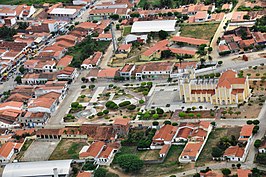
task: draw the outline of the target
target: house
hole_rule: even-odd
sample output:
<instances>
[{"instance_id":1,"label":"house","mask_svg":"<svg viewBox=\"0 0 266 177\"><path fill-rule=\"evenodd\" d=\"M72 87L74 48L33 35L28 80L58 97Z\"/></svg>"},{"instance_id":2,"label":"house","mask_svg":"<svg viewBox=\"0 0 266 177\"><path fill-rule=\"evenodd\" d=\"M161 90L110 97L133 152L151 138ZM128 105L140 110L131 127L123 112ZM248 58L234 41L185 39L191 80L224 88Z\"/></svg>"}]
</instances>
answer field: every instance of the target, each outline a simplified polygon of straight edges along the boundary
<instances>
[{"instance_id":1,"label":"house","mask_svg":"<svg viewBox=\"0 0 266 177\"><path fill-rule=\"evenodd\" d=\"M133 72L135 69L135 65L131 64L125 64L121 70L119 72L120 77L124 77L126 81L127 80L130 80Z\"/></svg>"},{"instance_id":2,"label":"house","mask_svg":"<svg viewBox=\"0 0 266 177\"><path fill-rule=\"evenodd\" d=\"M3 144L0 149L0 162L1 164L5 164L9 163L11 159L14 154L15 153L19 152L22 146L22 143L18 143L8 142L4 144Z\"/></svg>"},{"instance_id":3,"label":"house","mask_svg":"<svg viewBox=\"0 0 266 177\"><path fill-rule=\"evenodd\" d=\"M211 170L205 173L203 172L200 172L200 177L223 177L223 175L221 174L216 174L218 173Z\"/></svg>"},{"instance_id":4,"label":"house","mask_svg":"<svg viewBox=\"0 0 266 177\"><path fill-rule=\"evenodd\" d=\"M48 18L59 20L68 21L74 20L79 14L79 10L74 8L64 8L60 7L56 8L51 7L48 11Z\"/></svg>"},{"instance_id":5,"label":"house","mask_svg":"<svg viewBox=\"0 0 266 177\"><path fill-rule=\"evenodd\" d=\"M208 12L206 11L199 11L195 14L195 18L194 16L195 20L196 24L198 22L205 22L208 18Z\"/></svg>"},{"instance_id":6,"label":"house","mask_svg":"<svg viewBox=\"0 0 266 177\"><path fill-rule=\"evenodd\" d=\"M225 150L223 157L225 159L231 161L235 161L244 162L245 159L244 159L246 155L245 153L245 149L244 147L240 147L237 145L235 146L231 146Z\"/></svg>"},{"instance_id":7,"label":"house","mask_svg":"<svg viewBox=\"0 0 266 177\"><path fill-rule=\"evenodd\" d=\"M38 33L47 32L45 33L57 32L59 29L60 25L58 21L57 20L49 19L44 19L46 20L35 21L34 20L26 30L29 33Z\"/></svg>"},{"instance_id":8,"label":"house","mask_svg":"<svg viewBox=\"0 0 266 177\"><path fill-rule=\"evenodd\" d=\"M226 10L230 11L232 9L233 5L232 3L227 3L222 5L222 10Z\"/></svg>"},{"instance_id":9,"label":"house","mask_svg":"<svg viewBox=\"0 0 266 177\"><path fill-rule=\"evenodd\" d=\"M218 105L222 105L237 104L247 100L251 92L250 93L248 78L238 78L236 72L232 70L228 70L223 73L219 79L192 79L184 80L186 79L179 80L180 92L180 97L186 102L191 102L189 103L198 102L208 102L212 104ZM202 87L204 84L204 90Z\"/></svg>"},{"instance_id":10,"label":"house","mask_svg":"<svg viewBox=\"0 0 266 177\"><path fill-rule=\"evenodd\" d=\"M96 159L97 164L102 165L109 165L112 161L113 159L112 158L114 157L114 153L117 152L117 149L116 149L112 147L110 147L107 145L102 151Z\"/></svg>"},{"instance_id":11,"label":"house","mask_svg":"<svg viewBox=\"0 0 266 177\"><path fill-rule=\"evenodd\" d=\"M219 45L218 47L218 51L220 55L224 53L229 53L227 54L231 53L231 51L227 45Z\"/></svg>"},{"instance_id":12,"label":"house","mask_svg":"<svg viewBox=\"0 0 266 177\"><path fill-rule=\"evenodd\" d=\"M130 53L132 46L132 44L121 44L118 48L115 54L115 57L119 59L127 58L129 53Z\"/></svg>"},{"instance_id":13,"label":"house","mask_svg":"<svg viewBox=\"0 0 266 177\"><path fill-rule=\"evenodd\" d=\"M98 51L99 52L95 52L92 56L92 57L89 58L84 60L82 64L81 63L81 68L84 69L89 69L97 67L99 64L103 55L103 53Z\"/></svg>"},{"instance_id":14,"label":"house","mask_svg":"<svg viewBox=\"0 0 266 177\"><path fill-rule=\"evenodd\" d=\"M203 149L204 145L204 143L202 142L188 142L182 152L180 156L179 157L179 162L183 163L196 162L197 159L200 154L202 149Z\"/></svg>"},{"instance_id":15,"label":"house","mask_svg":"<svg viewBox=\"0 0 266 177\"><path fill-rule=\"evenodd\" d=\"M138 35L130 34L126 36L125 39L124 38L126 44L135 43L133 42L138 42L142 44L145 44L148 38L148 35Z\"/></svg>"},{"instance_id":16,"label":"house","mask_svg":"<svg viewBox=\"0 0 266 177\"><path fill-rule=\"evenodd\" d=\"M73 59L73 56L67 55L65 56L59 60L56 66L57 71L58 70L62 70L68 66L69 66Z\"/></svg>"},{"instance_id":17,"label":"house","mask_svg":"<svg viewBox=\"0 0 266 177\"><path fill-rule=\"evenodd\" d=\"M176 31L175 27L176 23L176 20L155 20L151 21L138 21L134 22L131 29L131 33L140 34L138 33L144 34L142 33L159 32L161 30L165 31L169 33L175 32Z\"/></svg>"},{"instance_id":18,"label":"house","mask_svg":"<svg viewBox=\"0 0 266 177\"><path fill-rule=\"evenodd\" d=\"M96 159L100 154L105 146L105 143L102 141L97 141L99 142L94 142L88 147L83 147L79 154L79 159L85 159L92 160L96 160Z\"/></svg>"},{"instance_id":19,"label":"house","mask_svg":"<svg viewBox=\"0 0 266 177\"><path fill-rule=\"evenodd\" d=\"M114 129L119 135L124 136L128 134L130 126L130 119L124 118L119 118L115 119L115 120L113 124Z\"/></svg>"},{"instance_id":20,"label":"house","mask_svg":"<svg viewBox=\"0 0 266 177\"><path fill-rule=\"evenodd\" d=\"M112 39L112 34L108 33L102 33L104 34L99 34L99 35L96 39L99 41L111 41Z\"/></svg>"},{"instance_id":21,"label":"house","mask_svg":"<svg viewBox=\"0 0 266 177\"><path fill-rule=\"evenodd\" d=\"M252 34L254 39L255 39L256 44L261 45L266 45L266 33L257 32L253 32Z\"/></svg>"},{"instance_id":22,"label":"house","mask_svg":"<svg viewBox=\"0 0 266 177\"><path fill-rule=\"evenodd\" d=\"M14 101L26 103L31 97L30 96L18 93L13 93L15 94L11 94L5 101L7 102Z\"/></svg>"},{"instance_id":23,"label":"house","mask_svg":"<svg viewBox=\"0 0 266 177\"><path fill-rule=\"evenodd\" d=\"M165 144L171 144L173 140L176 135L178 127L170 125L166 125L162 126L159 130L157 130L152 140L152 143L151 148L153 149L157 148L154 146L163 146Z\"/></svg>"},{"instance_id":24,"label":"house","mask_svg":"<svg viewBox=\"0 0 266 177\"><path fill-rule=\"evenodd\" d=\"M64 69L59 71L57 74L57 79L60 80L67 80L71 81L74 80L74 79L77 75L78 74L76 68L70 67L65 67Z\"/></svg>"},{"instance_id":25,"label":"house","mask_svg":"<svg viewBox=\"0 0 266 177\"><path fill-rule=\"evenodd\" d=\"M48 81L54 81L56 79L55 74L56 73L27 73L29 74L25 74L22 79L21 78L23 84L28 85L35 85L44 84Z\"/></svg>"},{"instance_id":26,"label":"house","mask_svg":"<svg viewBox=\"0 0 266 177\"><path fill-rule=\"evenodd\" d=\"M89 13L90 20L99 20L99 21L101 20L108 19L111 15L116 14L117 14L122 18L127 18L128 16L129 11L130 13L130 9L128 8L123 8L119 7L121 8L101 8L97 9L97 8L92 9ZM112 5L109 2L108 6Z\"/></svg>"},{"instance_id":27,"label":"house","mask_svg":"<svg viewBox=\"0 0 266 177\"><path fill-rule=\"evenodd\" d=\"M245 125L241 128L240 135L238 141L245 142L249 142L251 140L253 133L252 133L255 126L253 125Z\"/></svg>"},{"instance_id":28,"label":"house","mask_svg":"<svg viewBox=\"0 0 266 177\"><path fill-rule=\"evenodd\" d=\"M48 93L55 92L60 94L60 99L62 100L66 94L68 89L67 81L49 81L44 85L36 86L34 92L34 96L36 97L40 97L38 96L44 95Z\"/></svg>"},{"instance_id":29,"label":"house","mask_svg":"<svg viewBox=\"0 0 266 177\"><path fill-rule=\"evenodd\" d=\"M238 11L237 12L233 12L231 20L233 22L240 22L245 21L244 18L244 16L248 14L248 12Z\"/></svg>"},{"instance_id":30,"label":"house","mask_svg":"<svg viewBox=\"0 0 266 177\"><path fill-rule=\"evenodd\" d=\"M55 93L49 93L45 95L43 95L35 99L32 99L28 104L28 111L34 113L42 112L44 113L48 113L50 114L54 112L56 108L59 103L59 98L61 94ZM51 95L55 95L53 96L48 96L48 94Z\"/></svg>"},{"instance_id":31,"label":"house","mask_svg":"<svg viewBox=\"0 0 266 177\"><path fill-rule=\"evenodd\" d=\"M7 101L9 102L0 103L0 111L7 110L7 109L22 110L23 108L23 102L13 101Z\"/></svg>"},{"instance_id":32,"label":"house","mask_svg":"<svg viewBox=\"0 0 266 177\"><path fill-rule=\"evenodd\" d=\"M143 79L147 79L164 78L168 78L170 75L174 67L175 63L167 62L161 62L157 63L147 63L143 65L141 72L141 74L136 73L136 79L142 80Z\"/></svg>"},{"instance_id":33,"label":"house","mask_svg":"<svg viewBox=\"0 0 266 177\"><path fill-rule=\"evenodd\" d=\"M118 76L119 68L105 68L107 69L103 69L99 70L99 71L97 75L97 79L111 79L111 80L115 78L115 76Z\"/></svg>"},{"instance_id":34,"label":"house","mask_svg":"<svg viewBox=\"0 0 266 177\"><path fill-rule=\"evenodd\" d=\"M164 144L159 152L159 157L162 158L167 156L165 155L167 155L169 150L171 146L170 144L165 144L165 146Z\"/></svg>"},{"instance_id":35,"label":"house","mask_svg":"<svg viewBox=\"0 0 266 177\"><path fill-rule=\"evenodd\" d=\"M21 115L18 119L18 122L24 127L43 127L49 118L50 117L48 113L44 112L35 112L37 113L27 111L25 115Z\"/></svg>"},{"instance_id":36,"label":"house","mask_svg":"<svg viewBox=\"0 0 266 177\"><path fill-rule=\"evenodd\" d=\"M170 78L177 78L182 79L182 77L189 76L189 78L195 78L195 71L197 67L197 62L184 62L180 63L175 63L173 70L170 75Z\"/></svg>"},{"instance_id":37,"label":"house","mask_svg":"<svg viewBox=\"0 0 266 177\"><path fill-rule=\"evenodd\" d=\"M194 56L195 56L197 51L192 49L188 49L178 48L169 48L170 51L174 54L182 56L188 56L186 57L190 56L192 58Z\"/></svg>"},{"instance_id":38,"label":"house","mask_svg":"<svg viewBox=\"0 0 266 177\"><path fill-rule=\"evenodd\" d=\"M150 60L156 58L158 59L161 58L161 51L169 49L166 47L169 45L169 41L167 40L163 40L158 42L153 46L151 47L147 50L141 54L141 60L149 61Z\"/></svg>"}]
</instances>

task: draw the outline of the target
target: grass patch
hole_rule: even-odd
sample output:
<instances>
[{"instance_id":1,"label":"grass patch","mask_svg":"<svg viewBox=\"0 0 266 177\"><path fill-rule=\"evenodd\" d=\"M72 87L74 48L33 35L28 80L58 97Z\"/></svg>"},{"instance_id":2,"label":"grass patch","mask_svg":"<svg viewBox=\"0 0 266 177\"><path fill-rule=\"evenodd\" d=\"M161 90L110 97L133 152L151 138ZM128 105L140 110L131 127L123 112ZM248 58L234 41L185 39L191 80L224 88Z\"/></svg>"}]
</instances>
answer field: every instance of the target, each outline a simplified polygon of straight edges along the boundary
<instances>
[{"instance_id":1,"label":"grass patch","mask_svg":"<svg viewBox=\"0 0 266 177\"><path fill-rule=\"evenodd\" d=\"M202 166L206 165L206 163L214 162L216 161L212 161L212 157L211 152L212 154L212 148L216 146L216 144L221 140L219 139L225 136L231 137L231 135L234 135L238 140L239 134L241 127L236 127L234 128L217 128L215 129L211 132L205 145L196 163L196 166Z\"/></svg>"},{"instance_id":2,"label":"grass patch","mask_svg":"<svg viewBox=\"0 0 266 177\"><path fill-rule=\"evenodd\" d=\"M79 157L79 153L83 146L87 145L88 144L84 141L78 140L61 140L60 142L50 157L49 160L55 160L72 159L78 159Z\"/></svg>"},{"instance_id":3,"label":"grass patch","mask_svg":"<svg viewBox=\"0 0 266 177\"><path fill-rule=\"evenodd\" d=\"M139 4L138 2L138 7L139 7L143 8L145 4L146 3L151 4L153 6L159 6L160 4L160 0L140 0Z\"/></svg>"},{"instance_id":4,"label":"grass patch","mask_svg":"<svg viewBox=\"0 0 266 177\"><path fill-rule=\"evenodd\" d=\"M219 23L207 23L203 24L199 24L193 25L195 24L189 25L182 25L180 30L181 32L181 36L197 38L208 40L212 40L211 39L214 35L219 25Z\"/></svg>"},{"instance_id":5,"label":"grass patch","mask_svg":"<svg viewBox=\"0 0 266 177\"><path fill-rule=\"evenodd\" d=\"M15 5L24 4L31 5L38 4L49 3L54 4L60 2L66 3L70 3L73 1L69 0L1 0L1 4L6 4Z\"/></svg>"},{"instance_id":6,"label":"grass patch","mask_svg":"<svg viewBox=\"0 0 266 177\"><path fill-rule=\"evenodd\" d=\"M123 36L125 36L131 33L131 28L133 27L129 26L125 26L123 29Z\"/></svg>"}]
</instances>

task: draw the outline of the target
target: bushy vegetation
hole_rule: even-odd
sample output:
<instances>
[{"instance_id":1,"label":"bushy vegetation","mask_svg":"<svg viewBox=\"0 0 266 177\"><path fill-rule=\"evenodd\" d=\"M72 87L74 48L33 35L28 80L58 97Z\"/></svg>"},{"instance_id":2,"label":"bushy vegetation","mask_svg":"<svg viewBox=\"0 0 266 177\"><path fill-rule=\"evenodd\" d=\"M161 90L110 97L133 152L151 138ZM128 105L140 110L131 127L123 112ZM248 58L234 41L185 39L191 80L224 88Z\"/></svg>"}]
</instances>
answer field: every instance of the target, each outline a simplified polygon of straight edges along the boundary
<instances>
[{"instance_id":1,"label":"bushy vegetation","mask_svg":"<svg viewBox=\"0 0 266 177\"><path fill-rule=\"evenodd\" d=\"M14 28L10 28L5 26L1 28L0 29L0 39L10 41L14 40L13 39L13 35L17 34L17 32Z\"/></svg>"},{"instance_id":2,"label":"bushy vegetation","mask_svg":"<svg viewBox=\"0 0 266 177\"><path fill-rule=\"evenodd\" d=\"M265 33L266 31L266 16L265 14L262 18L258 18L256 21L255 25L252 27L255 31L259 31L263 33Z\"/></svg>"}]
</instances>

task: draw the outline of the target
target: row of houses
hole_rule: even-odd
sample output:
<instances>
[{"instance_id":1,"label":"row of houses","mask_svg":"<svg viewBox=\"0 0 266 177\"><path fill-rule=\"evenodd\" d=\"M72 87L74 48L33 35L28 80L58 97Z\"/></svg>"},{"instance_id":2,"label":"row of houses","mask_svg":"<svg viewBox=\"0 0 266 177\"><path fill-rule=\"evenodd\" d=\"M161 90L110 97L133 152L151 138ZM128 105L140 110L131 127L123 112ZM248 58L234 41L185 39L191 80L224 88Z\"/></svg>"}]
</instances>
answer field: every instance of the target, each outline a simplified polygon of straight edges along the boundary
<instances>
[{"instance_id":1,"label":"row of houses","mask_svg":"<svg viewBox=\"0 0 266 177\"><path fill-rule=\"evenodd\" d=\"M253 49L254 47L258 45L265 46L266 42L266 33L258 32L251 32L249 28L247 27L238 27L237 29L231 30L225 31L225 32L221 39L219 43L218 50L218 51L220 55L232 53L237 53L241 51Z\"/></svg>"}]
</instances>

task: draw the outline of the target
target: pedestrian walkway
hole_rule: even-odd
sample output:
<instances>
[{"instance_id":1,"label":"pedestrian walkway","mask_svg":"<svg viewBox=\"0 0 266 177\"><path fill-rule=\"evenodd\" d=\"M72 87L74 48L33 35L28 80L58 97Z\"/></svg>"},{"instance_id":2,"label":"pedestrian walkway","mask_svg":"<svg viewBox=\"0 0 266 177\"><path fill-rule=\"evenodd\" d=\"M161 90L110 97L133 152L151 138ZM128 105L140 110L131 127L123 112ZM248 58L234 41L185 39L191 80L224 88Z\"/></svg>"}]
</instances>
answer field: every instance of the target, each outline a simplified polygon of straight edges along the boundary
<instances>
[{"instance_id":1,"label":"pedestrian walkway","mask_svg":"<svg viewBox=\"0 0 266 177\"><path fill-rule=\"evenodd\" d=\"M90 103L94 103L98 101L98 98L100 94L102 94L105 89L105 87L98 87L94 93L94 96L93 94L91 101L90 99Z\"/></svg>"}]
</instances>

